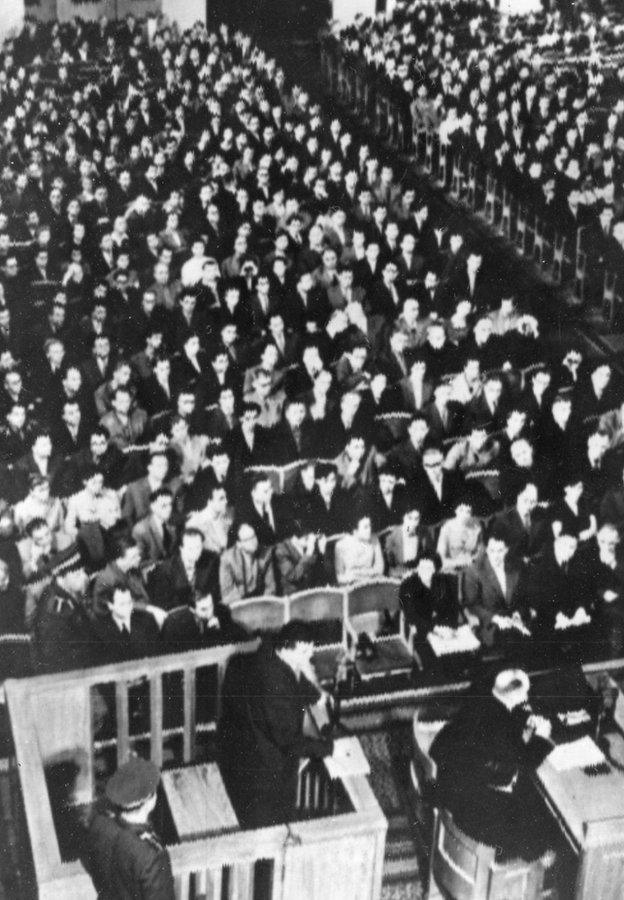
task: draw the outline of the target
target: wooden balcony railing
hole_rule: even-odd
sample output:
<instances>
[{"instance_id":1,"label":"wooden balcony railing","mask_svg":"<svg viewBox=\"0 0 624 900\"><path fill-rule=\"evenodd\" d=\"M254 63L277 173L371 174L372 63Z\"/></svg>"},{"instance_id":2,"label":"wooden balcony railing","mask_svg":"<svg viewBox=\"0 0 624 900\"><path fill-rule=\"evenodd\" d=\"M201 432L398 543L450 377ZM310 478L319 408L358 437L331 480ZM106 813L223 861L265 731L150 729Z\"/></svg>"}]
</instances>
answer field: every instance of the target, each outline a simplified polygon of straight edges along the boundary
<instances>
[{"instance_id":1,"label":"wooden balcony railing","mask_svg":"<svg viewBox=\"0 0 624 900\"><path fill-rule=\"evenodd\" d=\"M215 728L219 700L206 707L203 693L196 690L204 671L210 671L217 699L230 656L254 651L257 641L241 644L50 676L5 682L14 755L12 759L13 827L17 832L15 870L20 896L59 900L72 897L88 900L96 896L90 877L60 834L58 800L51 791L50 768L68 766L75 775L70 795L64 798L67 810L89 806L96 798L102 747L114 754L119 765L133 752L141 752L163 768L197 763L197 735ZM294 897L312 900L379 898L387 823L364 775L331 782L323 769L305 768L299 788L299 819L286 825L249 831L237 830L191 840L167 839L176 885L176 897L186 900L252 900L254 886L256 861L267 860L273 865L271 900L287 900ZM174 725L168 725L168 704L173 698L180 709ZM171 752L171 738L177 740L177 759ZM180 687L174 694L169 689L173 679ZM198 719L198 706L203 708L203 722Z\"/></svg>"}]
</instances>

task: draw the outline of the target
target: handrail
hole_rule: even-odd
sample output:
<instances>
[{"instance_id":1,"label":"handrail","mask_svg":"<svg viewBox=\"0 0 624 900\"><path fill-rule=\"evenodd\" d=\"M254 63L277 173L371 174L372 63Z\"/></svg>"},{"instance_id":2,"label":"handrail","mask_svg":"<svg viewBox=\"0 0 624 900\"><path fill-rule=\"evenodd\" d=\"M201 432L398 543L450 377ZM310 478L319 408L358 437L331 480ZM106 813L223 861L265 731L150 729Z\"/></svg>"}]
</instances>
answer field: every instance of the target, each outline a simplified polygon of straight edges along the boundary
<instances>
[{"instance_id":1,"label":"handrail","mask_svg":"<svg viewBox=\"0 0 624 900\"><path fill-rule=\"evenodd\" d=\"M200 666L217 665L220 685L226 661L234 654L251 651L257 647L257 640L242 644L100 667L96 669L5 682L17 769L39 898L61 900L71 895L89 900L97 895L79 860L63 861L57 836L44 771L46 751L53 758L44 739L37 734L37 707L53 698L60 704L63 694L77 691L82 698L89 698L91 686L112 683L119 689L148 674L152 683L166 673L181 672L187 674ZM329 816L246 832L236 832L183 842L169 846L174 876L180 887L180 896L187 896L188 877L212 873L219 885L223 866L231 868L231 880L241 883L228 895L234 900L241 900L249 895L254 863L261 859L273 860L276 874L271 900L288 900L288 877L294 878L301 863L300 855L308 846L319 869L323 867L323 856L332 853L337 841L361 838L367 860L367 895L376 900L380 892L386 821L366 777L343 778L342 785L353 810ZM68 753L90 752L90 748L81 745L87 737L69 737ZM194 716L192 705L185 703L185 718ZM157 757L151 740L151 755L159 765L162 759ZM71 734L76 725L73 721L67 723ZM185 721L185 734L194 723ZM296 849L295 856L290 851L291 845Z\"/></svg>"}]
</instances>

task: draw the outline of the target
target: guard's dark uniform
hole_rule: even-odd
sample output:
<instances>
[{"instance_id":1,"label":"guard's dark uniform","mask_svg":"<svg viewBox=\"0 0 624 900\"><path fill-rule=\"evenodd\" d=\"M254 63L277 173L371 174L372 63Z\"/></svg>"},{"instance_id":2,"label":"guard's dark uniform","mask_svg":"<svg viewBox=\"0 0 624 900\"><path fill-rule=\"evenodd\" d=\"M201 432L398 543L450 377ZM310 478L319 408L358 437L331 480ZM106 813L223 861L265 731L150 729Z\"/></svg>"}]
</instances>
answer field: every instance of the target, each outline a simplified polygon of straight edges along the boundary
<instances>
[{"instance_id":1,"label":"guard's dark uniform","mask_svg":"<svg viewBox=\"0 0 624 900\"><path fill-rule=\"evenodd\" d=\"M92 878L100 900L175 900L174 885L169 855L147 821L133 823L124 818L123 812L140 811L146 818L151 807L149 802L155 795L161 774L155 764L140 758L132 758L117 770L106 785L106 798L110 806L95 812L88 828L83 863Z\"/></svg>"},{"instance_id":2,"label":"guard's dark uniform","mask_svg":"<svg viewBox=\"0 0 624 900\"><path fill-rule=\"evenodd\" d=\"M85 864L94 882L100 900L171 900L175 897L173 877L168 852L160 843L155 833L145 824L138 825L129 823L111 813L101 812L95 815L90 825L88 839L88 853Z\"/></svg>"}]
</instances>

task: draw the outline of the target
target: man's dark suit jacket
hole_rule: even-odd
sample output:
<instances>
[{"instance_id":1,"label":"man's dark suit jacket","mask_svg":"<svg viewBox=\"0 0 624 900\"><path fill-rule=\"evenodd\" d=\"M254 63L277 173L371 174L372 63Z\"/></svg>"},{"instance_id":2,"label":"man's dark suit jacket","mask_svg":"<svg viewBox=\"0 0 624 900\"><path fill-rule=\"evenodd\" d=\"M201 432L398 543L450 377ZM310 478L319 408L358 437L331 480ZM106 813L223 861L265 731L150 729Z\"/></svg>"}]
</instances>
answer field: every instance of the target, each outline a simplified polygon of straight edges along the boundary
<instances>
[{"instance_id":1,"label":"man's dark suit jacket","mask_svg":"<svg viewBox=\"0 0 624 900\"><path fill-rule=\"evenodd\" d=\"M195 585L189 583L183 563L179 553L158 565L152 574L150 582L150 591L154 604L165 610L170 610L177 606L188 605L192 602L194 593L204 596L210 593L215 603L220 602L219 565L219 554L204 550L195 566Z\"/></svg>"},{"instance_id":2,"label":"man's dark suit jacket","mask_svg":"<svg viewBox=\"0 0 624 900\"><path fill-rule=\"evenodd\" d=\"M174 395L173 378L169 379L170 391L169 398L154 374L140 383L139 390L139 394L141 406L145 409L150 417L170 409Z\"/></svg>"},{"instance_id":3,"label":"man's dark suit jacket","mask_svg":"<svg viewBox=\"0 0 624 900\"><path fill-rule=\"evenodd\" d=\"M303 677L298 679L290 668L278 657L270 643L264 641L256 653L232 658L226 671L222 694L222 711L218 732L221 772L238 817L244 827L261 827L286 822L293 815L296 798L299 760L302 756L320 758L331 752L331 742L307 737L303 733L304 708L318 700L318 690Z\"/></svg>"},{"instance_id":4,"label":"man's dark suit jacket","mask_svg":"<svg viewBox=\"0 0 624 900\"><path fill-rule=\"evenodd\" d=\"M537 614L536 627L548 631L553 630L557 613L561 612L570 617L575 613L577 608L582 606L590 614L594 597L590 587L589 573L578 552L565 567L559 566L552 551L544 554L532 570L527 589L527 603Z\"/></svg>"},{"instance_id":5,"label":"man's dark suit jacket","mask_svg":"<svg viewBox=\"0 0 624 900\"><path fill-rule=\"evenodd\" d=\"M501 849L503 857L518 856L534 860L547 846L546 829L542 829L543 813L539 814L539 805L531 802L525 779L528 772L537 768L552 749L552 742L534 735L527 744L522 738L528 712L521 709L509 711L496 697L473 694L467 697L458 714L437 735L429 751L438 766L437 783L437 799L440 804L451 812L459 827L476 840ZM495 788L515 773L521 777L509 794Z\"/></svg>"},{"instance_id":6,"label":"man's dark suit jacket","mask_svg":"<svg viewBox=\"0 0 624 900\"><path fill-rule=\"evenodd\" d=\"M152 615L144 610L134 609L131 614L129 633L122 633L108 611L94 620L94 631L100 643L99 649L101 664L141 658L158 654L161 650L160 633L156 621Z\"/></svg>"},{"instance_id":7,"label":"man's dark suit jacket","mask_svg":"<svg viewBox=\"0 0 624 900\"><path fill-rule=\"evenodd\" d=\"M541 554L548 540L553 538L549 523L537 514L533 514L531 518L531 525L528 532L525 528L516 507L512 509L498 514L495 519L495 523L501 525L508 537L509 553L517 560L533 560Z\"/></svg>"},{"instance_id":8,"label":"man's dark suit jacket","mask_svg":"<svg viewBox=\"0 0 624 900\"><path fill-rule=\"evenodd\" d=\"M488 647L493 644L497 628L492 623L492 618L496 615L510 616L514 611L523 611L525 603L524 591L525 583L522 570L507 558L505 562L506 590L504 596L498 580L486 554L465 570L463 584L463 604L480 619L480 638Z\"/></svg>"},{"instance_id":9,"label":"man's dark suit jacket","mask_svg":"<svg viewBox=\"0 0 624 900\"><path fill-rule=\"evenodd\" d=\"M426 474L418 478L416 485L416 494L418 507L421 513L421 522L426 525L431 525L453 516L456 502L463 488L464 481L460 473L444 471L442 477L442 484L441 499L439 498Z\"/></svg>"},{"instance_id":10,"label":"man's dark suit jacket","mask_svg":"<svg viewBox=\"0 0 624 900\"><path fill-rule=\"evenodd\" d=\"M409 481L410 484L414 478L422 475L422 450L416 449L409 437L401 442L389 455L389 463L396 469L397 474Z\"/></svg>"},{"instance_id":11,"label":"man's dark suit jacket","mask_svg":"<svg viewBox=\"0 0 624 900\"><path fill-rule=\"evenodd\" d=\"M245 630L232 621L226 607L215 607L215 616L219 622L219 627L209 627L198 618L189 606L185 605L171 610L164 621L161 632L161 639L164 645L173 652L209 647L247 640L248 636Z\"/></svg>"}]
</instances>

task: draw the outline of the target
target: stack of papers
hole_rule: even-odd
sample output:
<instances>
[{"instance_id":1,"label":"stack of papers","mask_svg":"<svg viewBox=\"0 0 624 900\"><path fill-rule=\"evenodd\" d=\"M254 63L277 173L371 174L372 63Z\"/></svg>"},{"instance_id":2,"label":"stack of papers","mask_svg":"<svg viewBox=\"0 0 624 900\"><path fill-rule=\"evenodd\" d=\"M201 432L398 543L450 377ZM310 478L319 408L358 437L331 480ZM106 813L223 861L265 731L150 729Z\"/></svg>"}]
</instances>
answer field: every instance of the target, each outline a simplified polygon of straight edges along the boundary
<instances>
[{"instance_id":1,"label":"stack of papers","mask_svg":"<svg viewBox=\"0 0 624 900\"><path fill-rule=\"evenodd\" d=\"M346 737L335 740L332 756L324 759L326 769L332 779L345 778L356 776L366 776L370 774L370 767L357 737Z\"/></svg>"},{"instance_id":2,"label":"stack of papers","mask_svg":"<svg viewBox=\"0 0 624 900\"><path fill-rule=\"evenodd\" d=\"M591 619L583 607L579 607L571 618L566 616L560 612L557 615L555 623L555 630L564 630L573 627L578 627L589 624L591 623Z\"/></svg>"},{"instance_id":3,"label":"stack of papers","mask_svg":"<svg viewBox=\"0 0 624 900\"><path fill-rule=\"evenodd\" d=\"M567 727L577 727L592 721L589 712L585 709L579 709L581 710L576 710L558 713L557 716L560 722Z\"/></svg>"},{"instance_id":4,"label":"stack of papers","mask_svg":"<svg viewBox=\"0 0 624 900\"><path fill-rule=\"evenodd\" d=\"M433 651L437 657L453 654L461 653L474 652L480 649L480 643L471 630L469 625L463 625L456 629L445 629L439 633L432 631L427 635L427 639Z\"/></svg>"},{"instance_id":5,"label":"stack of papers","mask_svg":"<svg viewBox=\"0 0 624 900\"><path fill-rule=\"evenodd\" d=\"M554 748L548 756L548 760L556 771L560 772L569 771L576 768L585 768L606 763L606 758L600 749L590 737L586 736L578 740L572 742L561 744Z\"/></svg>"}]
</instances>

